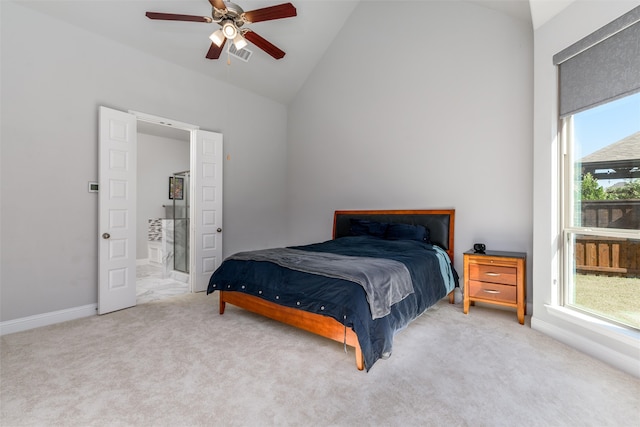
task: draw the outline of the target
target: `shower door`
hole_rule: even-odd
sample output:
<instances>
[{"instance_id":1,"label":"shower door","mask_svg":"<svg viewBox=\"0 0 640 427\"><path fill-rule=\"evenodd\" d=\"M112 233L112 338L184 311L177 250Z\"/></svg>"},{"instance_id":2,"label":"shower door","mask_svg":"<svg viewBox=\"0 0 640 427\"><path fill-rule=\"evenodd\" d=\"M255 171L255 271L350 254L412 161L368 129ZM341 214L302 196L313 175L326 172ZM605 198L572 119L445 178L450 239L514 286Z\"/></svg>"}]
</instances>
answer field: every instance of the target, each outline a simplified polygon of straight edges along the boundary
<instances>
[{"instance_id":1,"label":"shower door","mask_svg":"<svg viewBox=\"0 0 640 427\"><path fill-rule=\"evenodd\" d=\"M174 234L174 270L189 274L189 267L190 263L189 254L189 234L190 222L189 218L190 212L190 196L189 192L190 184L190 175L189 171L186 171L173 174L174 189L173 194Z\"/></svg>"}]
</instances>

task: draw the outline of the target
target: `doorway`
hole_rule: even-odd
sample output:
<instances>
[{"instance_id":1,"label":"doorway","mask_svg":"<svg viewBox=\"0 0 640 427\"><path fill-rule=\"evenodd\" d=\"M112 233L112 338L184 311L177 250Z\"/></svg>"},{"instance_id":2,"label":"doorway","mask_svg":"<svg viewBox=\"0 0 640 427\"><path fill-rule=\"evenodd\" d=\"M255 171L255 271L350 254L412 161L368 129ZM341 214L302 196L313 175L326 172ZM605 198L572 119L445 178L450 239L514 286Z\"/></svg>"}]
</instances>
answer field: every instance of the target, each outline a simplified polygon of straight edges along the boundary
<instances>
[{"instance_id":1,"label":"doorway","mask_svg":"<svg viewBox=\"0 0 640 427\"><path fill-rule=\"evenodd\" d=\"M125 112L101 106L99 110L99 217L98 248L99 255L98 314L104 314L136 305L136 293L137 219L137 177L138 123L150 123L188 131L190 152L189 159L190 180L189 187L191 195L189 214L189 283L191 292L200 292L206 290L208 279L222 261L222 193L223 189L222 174L222 134L203 130L195 126L133 111Z\"/></svg>"},{"instance_id":2,"label":"doorway","mask_svg":"<svg viewBox=\"0 0 640 427\"><path fill-rule=\"evenodd\" d=\"M190 131L138 120L137 125L137 165L136 272L136 303L140 304L164 299L191 292L189 272L190 247L189 243L190 169L191 150L190 145Z\"/></svg>"}]
</instances>

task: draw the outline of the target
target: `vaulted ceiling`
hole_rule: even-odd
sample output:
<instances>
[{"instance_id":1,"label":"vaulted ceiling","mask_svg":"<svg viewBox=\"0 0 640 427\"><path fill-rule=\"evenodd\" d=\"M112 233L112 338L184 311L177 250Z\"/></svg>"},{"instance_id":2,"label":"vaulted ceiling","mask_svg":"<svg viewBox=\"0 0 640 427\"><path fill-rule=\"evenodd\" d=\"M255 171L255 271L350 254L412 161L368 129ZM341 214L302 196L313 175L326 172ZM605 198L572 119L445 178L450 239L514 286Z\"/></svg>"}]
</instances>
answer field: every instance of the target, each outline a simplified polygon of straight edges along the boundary
<instances>
[{"instance_id":1,"label":"vaulted ceiling","mask_svg":"<svg viewBox=\"0 0 640 427\"><path fill-rule=\"evenodd\" d=\"M151 20L144 16L146 11L205 16L211 16L211 6L207 0L58 0L19 0L20 4L143 52L250 91L285 104L290 102L344 25L348 25L348 18L359 2L368 0L291 0L297 10L297 17L250 24L253 30L286 52L286 57L277 61L250 43L247 49L254 51L248 62L227 56L226 49L218 60L208 60L205 56L211 43L208 37L218 26L214 23L186 22ZM536 27L543 23L574 0L453 0L447 1L467 1L499 11ZM282 3L288 0L235 0L246 11ZM381 7L388 7L388 2L379 2Z\"/></svg>"}]
</instances>

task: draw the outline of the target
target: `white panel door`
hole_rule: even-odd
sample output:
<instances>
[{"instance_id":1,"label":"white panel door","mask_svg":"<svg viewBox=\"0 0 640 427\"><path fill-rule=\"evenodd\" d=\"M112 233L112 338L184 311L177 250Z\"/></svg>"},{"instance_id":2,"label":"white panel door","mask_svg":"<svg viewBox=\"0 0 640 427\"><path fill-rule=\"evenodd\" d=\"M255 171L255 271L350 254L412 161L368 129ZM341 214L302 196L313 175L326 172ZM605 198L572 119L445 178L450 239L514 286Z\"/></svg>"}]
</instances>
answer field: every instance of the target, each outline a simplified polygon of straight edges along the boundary
<instances>
[{"instance_id":1,"label":"white panel door","mask_svg":"<svg viewBox=\"0 0 640 427\"><path fill-rule=\"evenodd\" d=\"M104 314L136 305L136 231L135 227L136 213L136 165L137 121L134 115L100 106L99 115L99 274L98 314Z\"/></svg>"},{"instance_id":2,"label":"white panel door","mask_svg":"<svg viewBox=\"0 0 640 427\"><path fill-rule=\"evenodd\" d=\"M193 292L198 292L206 290L209 278L222 261L222 191L223 141L222 134L200 130L196 130L191 133L191 149L192 203L193 221L191 221L192 233L191 245L193 246L190 270L190 278Z\"/></svg>"}]
</instances>

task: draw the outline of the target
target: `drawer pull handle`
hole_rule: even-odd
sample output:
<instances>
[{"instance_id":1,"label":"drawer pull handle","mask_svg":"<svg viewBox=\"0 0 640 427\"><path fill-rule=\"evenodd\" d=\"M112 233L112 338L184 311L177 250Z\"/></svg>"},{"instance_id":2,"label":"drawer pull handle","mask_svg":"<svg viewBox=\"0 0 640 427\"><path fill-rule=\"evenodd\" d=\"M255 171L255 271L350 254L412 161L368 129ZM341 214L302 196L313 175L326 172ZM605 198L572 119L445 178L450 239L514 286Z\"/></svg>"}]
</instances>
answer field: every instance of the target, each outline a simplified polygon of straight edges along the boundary
<instances>
[{"instance_id":1,"label":"drawer pull handle","mask_svg":"<svg viewBox=\"0 0 640 427\"><path fill-rule=\"evenodd\" d=\"M497 290L483 289L483 292L493 294L498 294L501 292Z\"/></svg>"},{"instance_id":2,"label":"drawer pull handle","mask_svg":"<svg viewBox=\"0 0 640 427\"><path fill-rule=\"evenodd\" d=\"M499 274L501 273L486 272L488 273L484 273L488 276L496 277L501 275Z\"/></svg>"}]
</instances>

